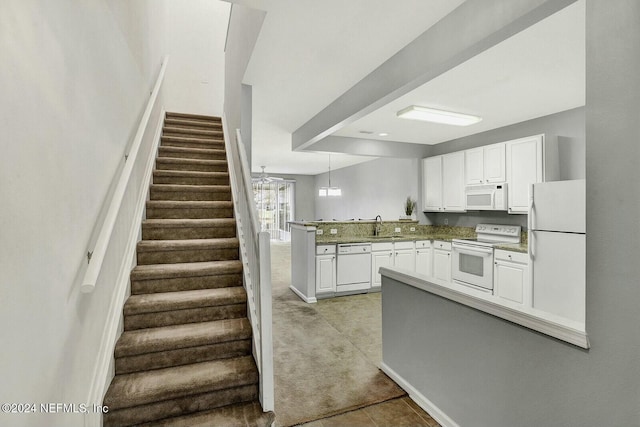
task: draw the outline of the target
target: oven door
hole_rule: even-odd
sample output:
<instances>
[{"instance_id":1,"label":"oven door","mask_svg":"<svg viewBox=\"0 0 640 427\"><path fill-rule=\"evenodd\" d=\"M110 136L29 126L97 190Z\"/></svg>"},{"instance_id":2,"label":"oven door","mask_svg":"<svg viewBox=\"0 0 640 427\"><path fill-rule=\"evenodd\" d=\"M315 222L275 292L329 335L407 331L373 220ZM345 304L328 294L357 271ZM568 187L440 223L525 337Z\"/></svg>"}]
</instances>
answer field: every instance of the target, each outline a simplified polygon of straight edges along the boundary
<instances>
[{"instance_id":1,"label":"oven door","mask_svg":"<svg viewBox=\"0 0 640 427\"><path fill-rule=\"evenodd\" d=\"M452 247L453 251L452 268L452 278L455 282L478 287L491 291L493 290L493 248L489 247L474 246L465 244L453 243Z\"/></svg>"}]
</instances>

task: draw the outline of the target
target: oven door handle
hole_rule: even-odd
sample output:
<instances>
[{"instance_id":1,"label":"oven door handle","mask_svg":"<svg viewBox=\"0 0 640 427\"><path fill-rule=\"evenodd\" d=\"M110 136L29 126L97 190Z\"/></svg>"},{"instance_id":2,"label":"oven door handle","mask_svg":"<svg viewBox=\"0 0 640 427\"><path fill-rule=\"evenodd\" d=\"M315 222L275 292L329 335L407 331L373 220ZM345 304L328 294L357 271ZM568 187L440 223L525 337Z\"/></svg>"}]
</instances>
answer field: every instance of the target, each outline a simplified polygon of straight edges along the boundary
<instances>
[{"instance_id":1,"label":"oven door handle","mask_svg":"<svg viewBox=\"0 0 640 427\"><path fill-rule=\"evenodd\" d=\"M452 247L458 252L463 253L471 255L478 255L479 253L489 255L493 255L493 248L478 247L474 247L471 249L466 245L462 245L454 243L453 242Z\"/></svg>"}]
</instances>

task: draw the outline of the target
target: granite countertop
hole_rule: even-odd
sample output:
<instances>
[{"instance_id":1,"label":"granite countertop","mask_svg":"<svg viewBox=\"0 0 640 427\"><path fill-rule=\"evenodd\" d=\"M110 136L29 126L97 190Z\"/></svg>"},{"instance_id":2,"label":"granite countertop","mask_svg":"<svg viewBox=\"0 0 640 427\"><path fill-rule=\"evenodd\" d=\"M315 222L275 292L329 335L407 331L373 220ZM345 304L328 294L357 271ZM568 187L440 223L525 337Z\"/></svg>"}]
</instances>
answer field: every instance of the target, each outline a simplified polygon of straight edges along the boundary
<instances>
[{"instance_id":1,"label":"granite countertop","mask_svg":"<svg viewBox=\"0 0 640 427\"><path fill-rule=\"evenodd\" d=\"M528 253L528 243L526 242L522 242L520 243L508 244L504 244L495 246L495 249L507 250L510 251L524 253Z\"/></svg>"}]
</instances>

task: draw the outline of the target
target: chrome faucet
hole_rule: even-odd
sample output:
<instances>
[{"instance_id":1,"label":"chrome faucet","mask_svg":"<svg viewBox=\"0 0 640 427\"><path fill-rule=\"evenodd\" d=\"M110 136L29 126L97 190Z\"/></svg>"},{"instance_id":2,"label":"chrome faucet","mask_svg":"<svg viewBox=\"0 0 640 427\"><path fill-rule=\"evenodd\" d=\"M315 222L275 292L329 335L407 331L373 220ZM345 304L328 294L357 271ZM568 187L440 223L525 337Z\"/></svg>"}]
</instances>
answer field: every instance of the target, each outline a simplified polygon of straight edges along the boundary
<instances>
[{"instance_id":1,"label":"chrome faucet","mask_svg":"<svg viewBox=\"0 0 640 427\"><path fill-rule=\"evenodd\" d=\"M378 236L380 234L382 222L382 219L380 215L377 215L375 218L376 223L375 226L374 232L374 236Z\"/></svg>"}]
</instances>

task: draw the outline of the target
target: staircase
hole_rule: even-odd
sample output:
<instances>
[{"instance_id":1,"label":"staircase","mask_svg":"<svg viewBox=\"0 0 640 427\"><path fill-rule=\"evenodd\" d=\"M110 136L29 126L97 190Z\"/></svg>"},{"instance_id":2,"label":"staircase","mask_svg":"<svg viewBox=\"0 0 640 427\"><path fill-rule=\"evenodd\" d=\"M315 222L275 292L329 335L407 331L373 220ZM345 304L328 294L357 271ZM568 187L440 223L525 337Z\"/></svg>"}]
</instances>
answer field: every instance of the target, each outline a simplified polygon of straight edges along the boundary
<instances>
[{"instance_id":1,"label":"staircase","mask_svg":"<svg viewBox=\"0 0 640 427\"><path fill-rule=\"evenodd\" d=\"M247 315L247 296L243 286L242 264L240 260L222 126L219 118L167 112L144 221L142 225L142 238L137 247L137 266L131 271L131 294L124 306L124 332L115 346L115 375L102 403L110 409L103 417L104 426L148 425L161 426L270 426L275 418L272 412L263 413L258 397L259 375L252 353L252 330Z\"/></svg>"}]
</instances>

